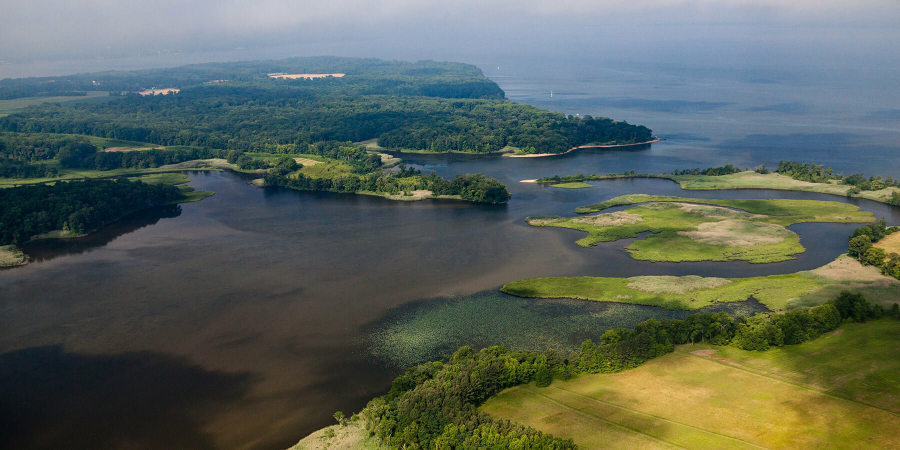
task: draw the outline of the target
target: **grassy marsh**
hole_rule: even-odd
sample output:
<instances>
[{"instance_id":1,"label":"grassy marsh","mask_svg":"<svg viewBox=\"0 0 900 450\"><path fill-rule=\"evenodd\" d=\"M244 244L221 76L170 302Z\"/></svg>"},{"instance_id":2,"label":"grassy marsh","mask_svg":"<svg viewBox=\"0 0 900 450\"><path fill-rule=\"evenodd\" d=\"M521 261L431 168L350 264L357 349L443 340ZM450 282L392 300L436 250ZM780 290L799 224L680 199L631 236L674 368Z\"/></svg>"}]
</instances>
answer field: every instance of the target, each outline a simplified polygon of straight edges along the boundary
<instances>
[{"instance_id":1,"label":"grassy marsh","mask_svg":"<svg viewBox=\"0 0 900 450\"><path fill-rule=\"evenodd\" d=\"M595 186L587 183L581 182L571 182L569 183L563 183L550 185L550 187L568 189L574 189L591 188Z\"/></svg>"},{"instance_id":2,"label":"grassy marsh","mask_svg":"<svg viewBox=\"0 0 900 450\"><path fill-rule=\"evenodd\" d=\"M695 276L678 277L664 276L643 276L627 278L587 277L552 277L527 279L511 282L502 287L500 291L516 296L528 298L567 298L658 306L670 309L694 310L719 303L740 302L752 297L770 309L778 311L793 309L802 306L814 306L834 297L842 290L859 292L885 307L900 301L900 281L884 275L876 268L862 265L855 259L842 255L833 262L818 269L791 274L744 278L707 278Z\"/></svg>"},{"instance_id":3,"label":"grassy marsh","mask_svg":"<svg viewBox=\"0 0 900 450\"><path fill-rule=\"evenodd\" d=\"M811 222L863 223L874 221L873 215L852 205L835 202L775 199L749 200L716 200L644 195L637 194L617 197L591 206L578 208L577 212L597 212L616 206L636 205L626 210L571 218L549 217L532 217L527 220L530 225L567 228L585 231L589 235L575 242L580 246L587 247L598 243L638 237L640 233L651 232L648 238L634 242L625 249L637 260L678 262L685 261L721 261L742 260L754 263L769 263L793 259L793 255L804 252L799 236L784 227L798 223Z\"/></svg>"}]
</instances>

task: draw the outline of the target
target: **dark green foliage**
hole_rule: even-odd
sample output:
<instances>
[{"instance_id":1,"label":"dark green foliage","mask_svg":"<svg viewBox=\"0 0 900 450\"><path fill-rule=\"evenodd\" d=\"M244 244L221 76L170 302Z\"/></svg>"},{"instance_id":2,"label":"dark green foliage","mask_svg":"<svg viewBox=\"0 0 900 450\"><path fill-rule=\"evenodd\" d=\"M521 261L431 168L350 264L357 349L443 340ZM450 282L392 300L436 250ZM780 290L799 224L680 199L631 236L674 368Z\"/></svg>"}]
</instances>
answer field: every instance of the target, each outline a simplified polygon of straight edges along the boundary
<instances>
[{"instance_id":1,"label":"dark green foliage","mask_svg":"<svg viewBox=\"0 0 900 450\"><path fill-rule=\"evenodd\" d=\"M871 304L860 294L847 291L842 291L837 298L831 301L836 308L843 320L858 322L864 322L870 319L878 319L882 317L884 313L883 309L878 305Z\"/></svg>"},{"instance_id":2,"label":"dark green foliage","mask_svg":"<svg viewBox=\"0 0 900 450\"><path fill-rule=\"evenodd\" d=\"M790 177L796 180L819 183L842 178L838 175L835 175L831 168L826 168L822 165L807 163L802 163L791 161L780 161L776 172Z\"/></svg>"},{"instance_id":3,"label":"dark green foliage","mask_svg":"<svg viewBox=\"0 0 900 450\"><path fill-rule=\"evenodd\" d=\"M116 73L116 79L101 82L137 90L144 86L169 86L183 89L176 95L141 96L129 95L103 104L43 105L0 119L0 128L12 131L84 134L172 146L192 146L262 152L269 146L314 144L325 141L361 141L375 138L384 147L437 151L496 152L509 145L536 152L560 153L581 144L628 144L651 140L651 129L603 118L576 118L503 100L503 91L473 66L448 63L407 63L335 58L195 66L167 70ZM302 69L347 72L347 77L310 80L276 80L264 75L268 72L289 72ZM209 75L230 80L226 83L202 84ZM31 84L41 84L40 79L32 79Z\"/></svg>"},{"instance_id":4,"label":"dark green foliage","mask_svg":"<svg viewBox=\"0 0 900 450\"><path fill-rule=\"evenodd\" d=\"M830 180L839 180L843 184L853 186L848 190L847 195L857 195L862 191L879 190L889 187L895 186L900 186L900 180L894 180L891 176L884 180L879 176L872 176L867 178L862 174L853 174L846 177L838 174L834 174L833 170L820 165L805 163L801 163L790 161L781 161L776 172L786 175L798 180L819 183L826 182ZM897 198L900 205L900 194Z\"/></svg>"},{"instance_id":5,"label":"dark green foliage","mask_svg":"<svg viewBox=\"0 0 900 450\"><path fill-rule=\"evenodd\" d=\"M90 145L87 139L67 136L40 134L32 135L13 133L0 133L0 177L7 178L33 178L54 177L58 175L57 169L41 163L57 158L61 151L68 154L72 149Z\"/></svg>"},{"instance_id":6,"label":"dark green foliage","mask_svg":"<svg viewBox=\"0 0 900 450\"><path fill-rule=\"evenodd\" d=\"M784 314L757 315L751 318L739 321L732 344L744 350L755 350L762 351L774 347L797 344L814 339L826 332L837 328L841 323L842 317L834 303L829 302L822 305L807 309L794 310Z\"/></svg>"},{"instance_id":7,"label":"dark green foliage","mask_svg":"<svg viewBox=\"0 0 900 450\"><path fill-rule=\"evenodd\" d=\"M728 164L722 167L709 168L701 170L699 168L683 170L674 170L672 175L695 175L718 176L727 175L741 172L741 169L735 167L731 164Z\"/></svg>"},{"instance_id":8,"label":"dark green foliage","mask_svg":"<svg viewBox=\"0 0 900 450\"><path fill-rule=\"evenodd\" d=\"M56 230L66 230L79 233L92 231L134 212L180 199L182 195L179 189L173 186L152 185L120 179L115 181L107 180L88 180L80 182L57 183L53 185L34 185L0 189L0 245L25 243L33 236Z\"/></svg>"},{"instance_id":9,"label":"dark green foliage","mask_svg":"<svg viewBox=\"0 0 900 450\"><path fill-rule=\"evenodd\" d=\"M851 240L859 236L865 235L869 237L872 243L879 241L887 234L886 219L882 218L877 221L856 229L848 239Z\"/></svg>"},{"instance_id":10,"label":"dark green foliage","mask_svg":"<svg viewBox=\"0 0 900 450\"><path fill-rule=\"evenodd\" d=\"M764 165L755 166L754 171L760 174L766 174L770 173L769 169L763 164Z\"/></svg>"},{"instance_id":11,"label":"dark green foliage","mask_svg":"<svg viewBox=\"0 0 900 450\"><path fill-rule=\"evenodd\" d=\"M364 191L397 195L407 186L414 190L430 190L435 195L458 195L465 200L487 203L506 203L511 196L504 185L493 178L488 178L481 174L457 175L454 179L449 181L437 176L433 172L430 176L412 175L408 170L398 176L386 175L379 172L373 172L362 175L350 174L332 178L310 178L298 172L294 173L285 168L276 168L266 173L265 180L268 185L279 186L302 190L345 192L355 192ZM413 184L401 184L400 178L412 179Z\"/></svg>"},{"instance_id":12,"label":"dark green foliage","mask_svg":"<svg viewBox=\"0 0 900 450\"><path fill-rule=\"evenodd\" d=\"M889 204L893 206L900 206L900 192L893 192L890 199L886 202Z\"/></svg>"},{"instance_id":13,"label":"dark green foliage","mask_svg":"<svg viewBox=\"0 0 900 450\"><path fill-rule=\"evenodd\" d=\"M866 235L861 235L856 237L851 238L849 245L848 251L848 255L858 259L866 253L872 246L872 242L870 236Z\"/></svg>"}]
</instances>

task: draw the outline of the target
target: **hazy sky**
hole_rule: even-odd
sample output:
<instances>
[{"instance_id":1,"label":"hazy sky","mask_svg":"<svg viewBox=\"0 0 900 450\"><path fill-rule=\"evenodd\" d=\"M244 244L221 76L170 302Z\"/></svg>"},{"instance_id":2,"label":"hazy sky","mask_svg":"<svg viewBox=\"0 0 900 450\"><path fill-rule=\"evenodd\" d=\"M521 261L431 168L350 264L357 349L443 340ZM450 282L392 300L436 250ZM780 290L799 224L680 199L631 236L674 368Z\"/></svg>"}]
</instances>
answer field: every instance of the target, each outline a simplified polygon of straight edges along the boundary
<instances>
[{"instance_id":1,"label":"hazy sky","mask_svg":"<svg viewBox=\"0 0 900 450\"><path fill-rule=\"evenodd\" d=\"M61 58L66 59L125 56L155 52L186 52L296 45L310 53L389 57L408 59L468 59L511 52L547 55L563 52L615 59L687 59L713 62L771 58L773 62L874 60L890 64L900 58L900 0L781 0L518 0L514 1L360 0L34 0L28 1L0 0L0 60L19 61Z\"/></svg>"}]
</instances>

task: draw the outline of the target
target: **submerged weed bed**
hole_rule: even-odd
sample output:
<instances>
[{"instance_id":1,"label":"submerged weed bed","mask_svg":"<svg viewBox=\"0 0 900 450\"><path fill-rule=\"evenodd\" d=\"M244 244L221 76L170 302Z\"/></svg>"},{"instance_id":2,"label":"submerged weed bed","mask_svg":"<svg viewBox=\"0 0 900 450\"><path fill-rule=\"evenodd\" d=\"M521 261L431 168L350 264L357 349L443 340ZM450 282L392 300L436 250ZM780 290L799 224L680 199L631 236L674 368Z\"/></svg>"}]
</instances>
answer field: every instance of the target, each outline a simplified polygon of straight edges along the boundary
<instances>
[{"instance_id":1,"label":"submerged weed bed","mask_svg":"<svg viewBox=\"0 0 900 450\"><path fill-rule=\"evenodd\" d=\"M466 345L476 348L502 344L511 350L541 350L552 348L562 351L577 351L585 339L597 340L607 330L615 328L631 328L648 319L682 319L692 313L725 311L733 315L749 316L769 310L755 300L715 305L696 311L675 311L656 307L632 304L588 302L564 299L538 301L511 296L497 291L484 291L470 296L421 300L396 309L371 326L368 343L372 356L392 367L403 368L426 361L447 358L460 347Z\"/></svg>"}]
</instances>

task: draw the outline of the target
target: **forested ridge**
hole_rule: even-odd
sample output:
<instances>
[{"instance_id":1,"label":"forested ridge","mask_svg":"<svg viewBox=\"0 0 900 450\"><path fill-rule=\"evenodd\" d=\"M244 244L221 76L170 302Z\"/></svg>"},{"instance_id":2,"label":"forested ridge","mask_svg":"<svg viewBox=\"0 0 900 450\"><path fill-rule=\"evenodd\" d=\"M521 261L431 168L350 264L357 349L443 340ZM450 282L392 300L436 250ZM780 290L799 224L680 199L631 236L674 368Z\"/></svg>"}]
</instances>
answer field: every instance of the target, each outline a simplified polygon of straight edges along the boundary
<instances>
[{"instance_id":1,"label":"forested ridge","mask_svg":"<svg viewBox=\"0 0 900 450\"><path fill-rule=\"evenodd\" d=\"M615 329L604 332L598 344L586 339L578 352L559 352L551 349L543 352L522 351L510 352L503 346L485 348L478 352L463 346L447 362L430 362L411 368L394 380L389 394L372 400L360 414L369 433L394 448L421 449L463 449L486 448L509 449L573 449L575 444L505 420L498 420L478 410L478 406L491 396L508 387L534 381L538 387L549 386L553 379L567 379L576 374L611 373L633 368L651 359L673 351L676 344L707 342L714 345L732 345L745 350L762 350L805 342L837 328L844 321L864 322L887 315L900 318L897 305L888 312L857 294L842 292L838 297L819 306L799 309L782 314L761 314L751 318L733 317L725 313L702 313L689 316L684 320L647 320L633 329Z\"/></svg>"},{"instance_id":2,"label":"forested ridge","mask_svg":"<svg viewBox=\"0 0 900 450\"><path fill-rule=\"evenodd\" d=\"M69 231L76 235L90 232L135 212L179 200L184 196L176 186L146 184L141 181L115 180L86 180L82 182L60 182L53 185L43 184L0 189L0 245L19 244L26 242L34 236L58 230Z\"/></svg>"},{"instance_id":3,"label":"forested ridge","mask_svg":"<svg viewBox=\"0 0 900 450\"><path fill-rule=\"evenodd\" d=\"M192 66L176 69L100 74L99 86L110 84L130 92L149 86L180 87L179 94L148 96L129 94L102 104L42 105L0 119L0 128L11 132L83 134L163 145L193 146L259 152L268 145L307 145L322 141L361 141L376 139L381 147L442 152L451 151L486 153L514 147L526 153L559 153L583 144L630 144L651 140L650 129L604 118L572 117L505 100L502 90L472 65L430 62L408 63L337 58L319 59ZM346 72L346 76L315 79L270 79L266 72L323 73ZM49 86L55 84L43 79L25 79L10 86ZM77 77L61 77L82 88L89 88ZM209 84L213 78L228 81Z\"/></svg>"}]
</instances>

